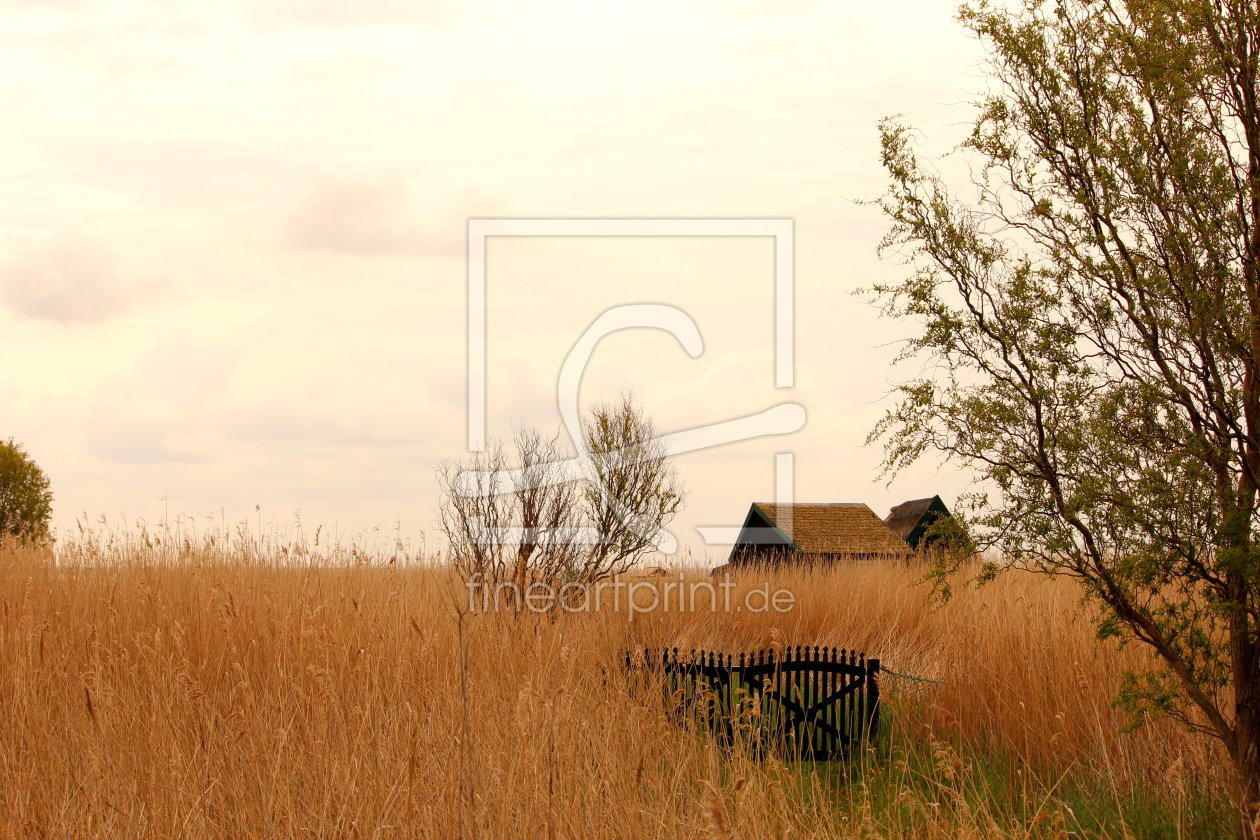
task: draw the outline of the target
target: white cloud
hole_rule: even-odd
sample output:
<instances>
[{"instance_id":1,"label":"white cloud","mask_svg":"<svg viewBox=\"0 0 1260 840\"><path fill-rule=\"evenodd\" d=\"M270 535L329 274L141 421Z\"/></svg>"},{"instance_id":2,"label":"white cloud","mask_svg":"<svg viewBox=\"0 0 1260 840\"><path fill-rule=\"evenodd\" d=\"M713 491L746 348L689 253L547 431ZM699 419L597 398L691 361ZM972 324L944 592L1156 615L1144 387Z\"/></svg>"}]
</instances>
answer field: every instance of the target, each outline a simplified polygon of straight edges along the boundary
<instances>
[{"instance_id":1,"label":"white cloud","mask_svg":"<svg viewBox=\"0 0 1260 840\"><path fill-rule=\"evenodd\" d=\"M330 251L362 255L377 255L401 253L460 254L464 246L466 220L470 215L485 214L488 202L437 188L430 189L422 199L407 181L398 179L357 180L343 179L325 181L317 186L304 198L288 221L286 235L289 245L297 250Z\"/></svg>"},{"instance_id":2,"label":"white cloud","mask_svg":"<svg viewBox=\"0 0 1260 840\"><path fill-rule=\"evenodd\" d=\"M345 412L345 417L335 416L330 410L287 400L252 405L240 414L227 419L224 430L228 436L241 441L311 445L316 447L379 446L385 447L417 445L424 442L426 430L419 421L420 415L414 411L378 413L365 411ZM342 457L335 453L329 457Z\"/></svg>"},{"instance_id":3,"label":"white cloud","mask_svg":"<svg viewBox=\"0 0 1260 840\"><path fill-rule=\"evenodd\" d=\"M62 237L37 246L20 249L9 258L0 270L0 294L11 309L27 317L63 323L90 323L103 321L126 310L143 297L156 293L163 285L157 281L130 277L120 271L111 253L101 245L78 237Z\"/></svg>"},{"instance_id":4,"label":"white cloud","mask_svg":"<svg viewBox=\"0 0 1260 840\"><path fill-rule=\"evenodd\" d=\"M4 11L13 12L37 12L49 14L68 14L82 12L97 4L96 0L7 0Z\"/></svg>"},{"instance_id":5,"label":"white cloud","mask_svg":"<svg viewBox=\"0 0 1260 840\"><path fill-rule=\"evenodd\" d=\"M262 29L291 28L337 28L353 26L373 26L407 24L430 26L441 24L449 18L446 3L429 0L358 0L352 3L341 0L254 0L245 5L245 15Z\"/></svg>"},{"instance_id":6,"label":"white cloud","mask_svg":"<svg viewBox=\"0 0 1260 840\"><path fill-rule=\"evenodd\" d=\"M93 425L89 433L90 452L103 460L120 464L206 463L212 460L207 454L191 451L187 448L191 442L168 430L169 422L164 419L145 421L132 420L123 422L116 418L105 418L103 422Z\"/></svg>"},{"instance_id":7,"label":"white cloud","mask_svg":"<svg viewBox=\"0 0 1260 840\"><path fill-rule=\"evenodd\" d=\"M214 347L193 345L181 339L169 339L156 343L137 363L133 373L110 376L94 389L88 398L86 433L89 451L98 458L115 463L203 463L215 460L213 432L207 428L214 418L206 410L228 386L241 353Z\"/></svg>"},{"instance_id":8,"label":"white cloud","mask_svg":"<svg viewBox=\"0 0 1260 840\"><path fill-rule=\"evenodd\" d=\"M124 377L114 377L103 382L90 398L90 420L85 427L88 451L97 458L119 464L197 463L213 460L200 444L196 431L197 413L189 408L173 405L140 380Z\"/></svg>"}]
</instances>

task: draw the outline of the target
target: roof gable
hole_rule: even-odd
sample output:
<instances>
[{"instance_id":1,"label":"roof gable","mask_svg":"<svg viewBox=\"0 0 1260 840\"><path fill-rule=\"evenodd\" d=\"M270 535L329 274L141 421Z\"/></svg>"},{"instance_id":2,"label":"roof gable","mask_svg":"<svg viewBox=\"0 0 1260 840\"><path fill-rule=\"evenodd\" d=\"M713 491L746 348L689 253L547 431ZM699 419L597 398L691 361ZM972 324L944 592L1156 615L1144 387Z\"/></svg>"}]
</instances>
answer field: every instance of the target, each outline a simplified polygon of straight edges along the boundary
<instances>
[{"instance_id":1,"label":"roof gable","mask_svg":"<svg viewBox=\"0 0 1260 840\"><path fill-rule=\"evenodd\" d=\"M859 503L817 504L790 504L756 503L752 507L745 525L745 531L755 516L786 537L799 552L810 554L850 554L907 555L910 550L906 542L893 533L867 505Z\"/></svg>"},{"instance_id":2,"label":"roof gable","mask_svg":"<svg viewBox=\"0 0 1260 840\"><path fill-rule=\"evenodd\" d=\"M773 521L759 505L753 504L750 508L738 537L736 547L750 545L768 547L795 547L791 537Z\"/></svg>"},{"instance_id":3,"label":"roof gable","mask_svg":"<svg viewBox=\"0 0 1260 840\"><path fill-rule=\"evenodd\" d=\"M884 523L899 537L912 547L916 547L931 524L941 517L949 517L950 513L938 495L933 497L907 501L893 507Z\"/></svg>"}]
</instances>

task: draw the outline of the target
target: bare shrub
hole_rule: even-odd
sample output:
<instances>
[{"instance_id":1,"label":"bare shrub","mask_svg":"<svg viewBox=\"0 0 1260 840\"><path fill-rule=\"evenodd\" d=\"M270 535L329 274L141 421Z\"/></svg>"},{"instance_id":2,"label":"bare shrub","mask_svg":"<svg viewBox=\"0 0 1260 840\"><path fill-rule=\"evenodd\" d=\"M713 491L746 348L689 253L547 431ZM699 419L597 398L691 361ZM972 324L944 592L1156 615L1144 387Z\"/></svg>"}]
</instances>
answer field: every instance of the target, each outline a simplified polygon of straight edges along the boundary
<instances>
[{"instance_id":1,"label":"bare shrub","mask_svg":"<svg viewBox=\"0 0 1260 840\"><path fill-rule=\"evenodd\" d=\"M661 531L683 505L683 491L663 444L657 439L654 425L626 396L617 402L597 405L583 425L578 458L564 458L557 437L548 438L534 428L518 428L513 440L517 466L510 466L504 444L495 441L486 451L462 462L448 461L439 468L438 477L442 497L441 528L448 540L452 565L466 581L512 585L506 590L517 607L521 593L534 582L560 587L567 583L590 584L624 571L657 546Z\"/></svg>"},{"instance_id":2,"label":"bare shrub","mask_svg":"<svg viewBox=\"0 0 1260 840\"><path fill-rule=\"evenodd\" d=\"M463 578L515 584L518 592L536 580L550 581L569 578L580 564L582 547L578 543L578 486L565 475L565 465L555 438L545 438L537 430L524 428L516 431L514 441L519 467L511 470L503 444L495 441L487 451L464 462L447 462L439 468L438 481L444 500L441 510L441 529L448 539L452 563Z\"/></svg>"}]
</instances>

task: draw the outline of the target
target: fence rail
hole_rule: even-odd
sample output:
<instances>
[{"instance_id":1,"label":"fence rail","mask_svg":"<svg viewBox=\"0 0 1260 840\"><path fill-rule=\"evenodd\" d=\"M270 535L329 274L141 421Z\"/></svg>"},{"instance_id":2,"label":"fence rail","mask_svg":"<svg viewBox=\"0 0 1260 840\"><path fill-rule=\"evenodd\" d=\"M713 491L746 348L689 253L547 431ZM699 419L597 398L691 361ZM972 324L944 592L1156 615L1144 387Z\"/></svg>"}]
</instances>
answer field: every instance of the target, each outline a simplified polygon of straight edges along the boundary
<instances>
[{"instance_id":1,"label":"fence rail","mask_svg":"<svg viewBox=\"0 0 1260 840\"><path fill-rule=\"evenodd\" d=\"M730 654L700 650L682 651L675 647L626 652L626 666L630 671L661 675L664 696L678 716L708 729L724 744L744 743L754 753L772 752L786 757L807 760L827 760L849 756L860 741L873 742L879 726L879 660L857 651L817 646L789 646L780 650L764 649L748 653Z\"/></svg>"}]
</instances>

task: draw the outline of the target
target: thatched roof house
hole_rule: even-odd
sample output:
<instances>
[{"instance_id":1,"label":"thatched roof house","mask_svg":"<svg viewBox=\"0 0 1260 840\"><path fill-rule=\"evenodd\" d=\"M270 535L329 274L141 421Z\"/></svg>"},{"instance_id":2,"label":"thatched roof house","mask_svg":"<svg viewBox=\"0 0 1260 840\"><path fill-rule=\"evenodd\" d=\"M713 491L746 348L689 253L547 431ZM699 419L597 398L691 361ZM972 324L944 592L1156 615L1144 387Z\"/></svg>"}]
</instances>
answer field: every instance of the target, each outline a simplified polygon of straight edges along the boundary
<instances>
[{"instance_id":1,"label":"thatched roof house","mask_svg":"<svg viewBox=\"0 0 1260 840\"><path fill-rule=\"evenodd\" d=\"M912 548L917 549L929 527L939 519L949 517L950 513L939 496L929 498L906 501L892 508L890 514L884 521L888 528Z\"/></svg>"},{"instance_id":2,"label":"thatched roof house","mask_svg":"<svg viewBox=\"0 0 1260 840\"><path fill-rule=\"evenodd\" d=\"M827 560L842 557L859 557L904 559L912 553L910 546L892 531L867 505L860 503L790 504L754 503L750 508L730 558L733 564Z\"/></svg>"}]
</instances>

